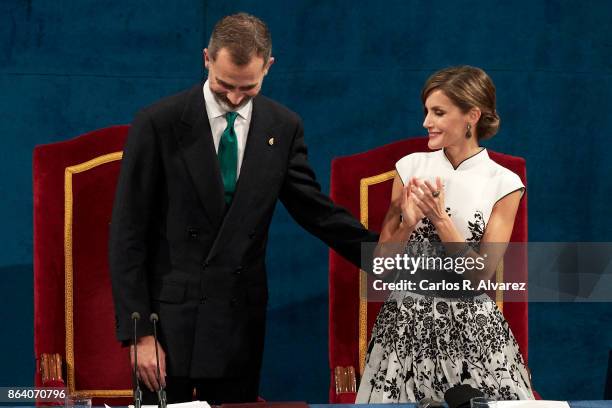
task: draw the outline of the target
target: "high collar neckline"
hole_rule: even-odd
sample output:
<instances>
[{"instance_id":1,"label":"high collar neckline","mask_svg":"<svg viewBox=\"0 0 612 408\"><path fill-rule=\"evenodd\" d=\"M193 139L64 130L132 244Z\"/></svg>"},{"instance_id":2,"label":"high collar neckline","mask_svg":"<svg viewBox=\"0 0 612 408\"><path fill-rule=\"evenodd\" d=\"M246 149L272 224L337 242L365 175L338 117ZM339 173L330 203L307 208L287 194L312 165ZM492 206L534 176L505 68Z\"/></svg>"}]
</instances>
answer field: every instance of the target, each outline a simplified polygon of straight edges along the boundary
<instances>
[{"instance_id":1,"label":"high collar neckline","mask_svg":"<svg viewBox=\"0 0 612 408\"><path fill-rule=\"evenodd\" d=\"M486 148L483 147L477 152L461 161L457 166L453 166L452 162L449 159L444 148L438 151L442 158L447 163L449 167L456 171L461 170L466 170L472 168L485 161L489 159L489 156Z\"/></svg>"}]
</instances>

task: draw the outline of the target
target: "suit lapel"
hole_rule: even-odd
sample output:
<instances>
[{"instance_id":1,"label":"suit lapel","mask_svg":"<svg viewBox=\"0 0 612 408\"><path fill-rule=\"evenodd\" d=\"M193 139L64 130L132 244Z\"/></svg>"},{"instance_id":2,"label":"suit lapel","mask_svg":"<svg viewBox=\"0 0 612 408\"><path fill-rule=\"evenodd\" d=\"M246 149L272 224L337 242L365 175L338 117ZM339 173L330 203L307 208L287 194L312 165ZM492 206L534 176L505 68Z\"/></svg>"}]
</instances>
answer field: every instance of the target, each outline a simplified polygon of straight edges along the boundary
<instances>
[{"instance_id":1,"label":"suit lapel","mask_svg":"<svg viewBox=\"0 0 612 408\"><path fill-rule=\"evenodd\" d=\"M206 112L203 93L202 84L197 84L190 92L188 102L183 112L177 134L185 162L200 200L204 207L211 223L215 230L219 228L223 219L225 211L224 192L219 166L209 121Z\"/></svg>"},{"instance_id":2,"label":"suit lapel","mask_svg":"<svg viewBox=\"0 0 612 408\"><path fill-rule=\"evenodd\" d=\"M216 240L210 253L212 257L217 250L223 247L226 237L230 235L234 229L242 225L245 218L251 210L251 205L258 195L267 193L266 188L270 186L266 182L265 164L261 160L268 155L266 150L274 148L268 142L274 124L267 113L264 100L257 96L253 101L253 111L239 177L232 203L224 220Z\"/></svg>"},{"instance_id":3,"label":"suit lapel","mask_svg":"<svg viewBox=\"0 0 612 408\"><path fill-rule=\"evenodd\" d=\"M249 207L251 202L257 194L266 193L261 191L265 186L261 179L265 176L265 167L261 160L266 156L264 152L272 147L267 142L272 124L262 105L260 97L253 100L253 109L251 122L249 129L244 155L239 178L237 182L236 189L228 215L234 217L245 212Z\"/></svg>"}]
</instances>

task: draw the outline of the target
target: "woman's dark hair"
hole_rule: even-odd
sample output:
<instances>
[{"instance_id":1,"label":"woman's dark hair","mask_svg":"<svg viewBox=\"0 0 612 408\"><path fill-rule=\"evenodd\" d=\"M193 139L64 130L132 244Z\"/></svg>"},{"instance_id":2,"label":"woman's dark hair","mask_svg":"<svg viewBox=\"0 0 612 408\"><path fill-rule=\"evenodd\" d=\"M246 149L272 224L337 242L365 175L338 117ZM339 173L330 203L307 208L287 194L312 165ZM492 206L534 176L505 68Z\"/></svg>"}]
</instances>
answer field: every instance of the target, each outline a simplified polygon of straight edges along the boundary
<instances>
[{"instance_id":1,"label":"woman's dark hair","mask_svg":"<svg viewBox=\"0 0 612 408\"><path fill-rule=\"evenodd\" d=\"M490 77L480 68L469 66L456 66L443 69L433 74L426 82L421 93L421 98L423 105L431 93L440 89L449 99L465 113L476 107L480 109L481 116L476 126L476 135L479 140L489 139L497 133L500 125L500 119L496 111L496 94L495 87Z\"/></svg>"}]
</instances>

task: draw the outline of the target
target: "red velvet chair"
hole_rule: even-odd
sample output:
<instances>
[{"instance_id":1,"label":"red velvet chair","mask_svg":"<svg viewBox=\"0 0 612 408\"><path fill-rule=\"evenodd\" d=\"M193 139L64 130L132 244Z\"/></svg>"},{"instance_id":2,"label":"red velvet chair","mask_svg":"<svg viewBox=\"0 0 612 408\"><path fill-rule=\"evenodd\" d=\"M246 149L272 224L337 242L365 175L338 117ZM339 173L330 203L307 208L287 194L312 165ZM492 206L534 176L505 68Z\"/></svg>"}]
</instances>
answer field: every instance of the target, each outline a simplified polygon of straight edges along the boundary
<instances>
[{"instance_id":1,"label":"red velvet chair","mask_svg":"<svg viewBox=\"0 0 612 408\"><path fill-rule=\"evenodd\" d=\"M131 398L131 375L128 350L121 347L115 336L115 323L107 255L108 229L123 147L129 126L116 126L91 132L68 141L39 146L34 149L33 158L34 225L34 346L39 372L35 377L35 385L61 385L65 377L69 394L80 397L93 397L95 406L103 403L127 405ZM64 363L64 373L45 374L44 382L39 369L47 366L48 358L40 356L56 353L60 355Z\"/></svg>"},{"instance_id":2,"label":"red velvet chair","mask_svg":"<svg viewBox=\"0 0 612 408\"><path fill-rule=\"evenodd\" d=\"M359 378L363 371L367 345L375 319L382 303L367 301L366 274L330 250L329 299L329 357L331 373L330 403L353 403L355 399L355 390L359 383ZM397 160L411 152L428 151L427 138L419 137L396 142L362 153L334 159L332 163L331 182L331 197L337 203L345 207L368 228L379 232L388 207L394 178L396 173L394 166ZM528 342L527 297L518 299L514 297L512 302L504 302L503 293L499 290L495 295L498 306L502 309L516 338L525 361L527 361ZM527 282L526 254L518 249L510 257L507 252L496 276L497 281L504 282L503 269L513 270L511 281ZM520 204L510 242L527 242L527 198L525 194ZM517 173L526 186L525 159L488 151L491 159Z\"/></svg>"}]
</instances>

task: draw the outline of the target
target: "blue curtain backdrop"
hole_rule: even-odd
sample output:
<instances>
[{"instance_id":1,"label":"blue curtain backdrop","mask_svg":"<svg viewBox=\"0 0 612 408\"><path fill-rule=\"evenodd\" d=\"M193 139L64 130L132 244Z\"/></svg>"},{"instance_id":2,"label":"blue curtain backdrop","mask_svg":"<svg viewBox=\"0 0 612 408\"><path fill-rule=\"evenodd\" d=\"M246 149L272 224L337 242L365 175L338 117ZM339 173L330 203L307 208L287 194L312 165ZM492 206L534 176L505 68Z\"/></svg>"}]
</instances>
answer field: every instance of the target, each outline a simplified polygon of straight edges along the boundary
<instances>
[{"instance_id":1,"label":"blue curtain backdrop","mask_svg":"<svg viewBox=\"0 0 612 408\"><path fill-rule=\"evenodd\" d=\"M495 80L502 123L500 134L486 145L492 149L525 157L528 165L529 233L531 241L612 241L612 221L607 200L612 196L609 113L612 108L612 3L605 1L520 1L512 2L452 1L233 1L29 1L3 0L0 4L0 134L4 143L0 153L0 223L3 227L0 254L0 319L3 323L0 385L31 385L34 370L32 336L32 209L31 156L34 145L63 140L94 129L129 122L137 109L202 79L201 53L215 21L227 14L244 10L264 18L272 31L276 61L264 83L263 92L302 115L312 162L324 190L328 191L330 162L334 156L352 154L403 138L423 134L419 89L430 73L448 65L467 64L483 67ZM329 376L327 364L327 248L299 228L279 205L271 231L268 259L271 294L262 393L269 400L326 401ZM536 389L545 397L559 399L595 399L602 398L608 351L612 342L612 310L609 304L530 304L530 363Z\"/></svg>"}]
</instances>

